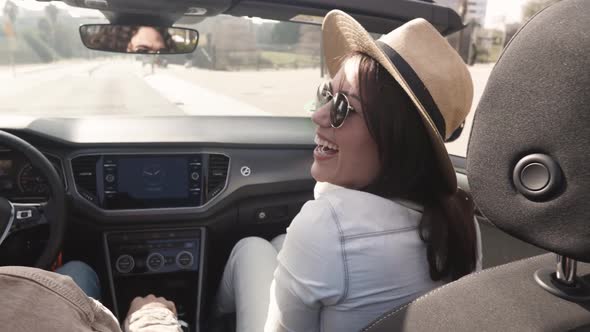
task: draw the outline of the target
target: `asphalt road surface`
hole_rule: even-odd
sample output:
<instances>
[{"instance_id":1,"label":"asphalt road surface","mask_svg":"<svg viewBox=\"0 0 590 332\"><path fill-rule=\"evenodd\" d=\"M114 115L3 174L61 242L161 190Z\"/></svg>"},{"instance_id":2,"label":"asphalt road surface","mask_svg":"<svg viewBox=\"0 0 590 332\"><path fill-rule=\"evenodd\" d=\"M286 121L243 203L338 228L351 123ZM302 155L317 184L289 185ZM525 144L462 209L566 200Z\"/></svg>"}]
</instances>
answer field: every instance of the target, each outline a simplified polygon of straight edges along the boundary
<instances>
[{"instance_id":1,"label":"asphalt road surface","mask_svg":"<svg viewBox=\"0 0 590 332\"><path fill-rule=\"evenodd\" d=\"M89 62L83 63L59 64L25 72L17 72L15 76L11 77L6 72L2 78L2 85L9 87L0 91L0 113L63 117L89 115L123 115L140 114L145 115L168 114L185 114L171 102L152 89L134 69L125 63L101 62Z\"/></svg>"},{"instance_id":2,"label":"asphalt road surface","mask_svg":"<svg viewBox=\"0 0 590 332\"><path fill-rule=\"evenodd\" d=\"M170 65L166 68L155 68L153 73L150 66L143 66L138 61L111 59L107 60L64 62L44 65L21 66L13 68L0 66L0 114L16 114L55 117L153 115L171 116L188 114L197 116L218 115L281 116L310 116L303 106L314 97L316 87L322 80L319 69L299 69L275 71L244 71L232 72L214 71ZM474 105L479 100L491 68L490 64L470 67L475 87ZM464 156L473 113L469 117L464 133L457 141L447 145L450 153Z\"/></svg>"}]
</instances>

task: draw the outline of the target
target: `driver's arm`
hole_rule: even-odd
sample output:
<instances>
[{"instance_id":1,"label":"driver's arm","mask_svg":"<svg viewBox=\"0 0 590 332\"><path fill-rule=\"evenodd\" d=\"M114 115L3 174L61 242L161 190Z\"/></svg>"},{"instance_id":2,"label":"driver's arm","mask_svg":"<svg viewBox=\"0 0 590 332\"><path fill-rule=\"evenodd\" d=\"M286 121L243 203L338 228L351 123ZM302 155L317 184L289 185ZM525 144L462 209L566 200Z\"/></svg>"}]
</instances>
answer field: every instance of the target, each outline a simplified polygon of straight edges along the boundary
<instances>
[{"instance_id":1,"label":"driver's arm","mask_svg":"<svg viewBox=\"0 0 590 332\"><path fill-rule=\"evenodd\" d=\"M174 303L165 299L160 297L157 298L151 294L146 297L136 297L131 303L128 315L123 324L123 330L126 332L183 332L177 319L176 310Z\"/></svg>"}]
</instances>

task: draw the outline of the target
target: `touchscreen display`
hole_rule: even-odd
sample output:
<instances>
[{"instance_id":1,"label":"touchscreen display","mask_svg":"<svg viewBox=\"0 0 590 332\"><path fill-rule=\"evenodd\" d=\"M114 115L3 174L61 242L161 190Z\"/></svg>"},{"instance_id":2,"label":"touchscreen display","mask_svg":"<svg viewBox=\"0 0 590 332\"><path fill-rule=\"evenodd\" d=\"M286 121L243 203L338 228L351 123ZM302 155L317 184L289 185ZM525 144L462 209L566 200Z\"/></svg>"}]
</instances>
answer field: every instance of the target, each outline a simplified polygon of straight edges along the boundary
<instances>
[{"instance_id":1,"label":"touchscreen display","mask_svg":"<svg viewBox=\"0 0 590 332\"><path fill-rule=\"evenodd\" d=\"M118 160L118 181L117 185L119 193L126 193L131 199L180 199L187 198L189 194L189 187L187 161L186 157L135 157L131 158L122 158Z\"/></svg>"}]
</instances>

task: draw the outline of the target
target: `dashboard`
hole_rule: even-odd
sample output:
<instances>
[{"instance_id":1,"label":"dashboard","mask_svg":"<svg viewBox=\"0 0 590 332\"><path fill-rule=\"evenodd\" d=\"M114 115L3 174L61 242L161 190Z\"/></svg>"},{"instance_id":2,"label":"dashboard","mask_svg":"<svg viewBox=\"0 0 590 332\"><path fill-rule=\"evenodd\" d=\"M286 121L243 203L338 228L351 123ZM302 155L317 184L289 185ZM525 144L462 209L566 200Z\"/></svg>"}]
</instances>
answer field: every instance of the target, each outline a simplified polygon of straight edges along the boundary
<instances>
[{"instance_id":1,"label":"dashboard","mask_svg":"<svg viewBox=\"0 0 590 332\"><path fill-rule=\"evenodd\" d=\"M44 176L27 160L23 154L9 150L4 148L0 148L0 197L6 197L15 202L24 201L34 202L46 200L48 192L48 183ZM44 153L56 170L64 183L64 187L67 187L62 164L60 158L54 155Z\"/></svg>"},{"instance_id":2,"label":"dashboard","mask_svg":"<svg viewBox=\"0 0 590 332\"><path fill-rule=\"evenodd\" d=\"M137 154L114 154L102 155L98 154L79 156L71 160L77 190L84 198L101 208L109 210L189 207L198 207L203 205L221 192L226 184L229 165L229 156L217 153L193 153L159 154L149 153Z\"/></svg>"},{"instance_id":3,"label":"dashboard","mask_svg":"<svg viewBox=\"0 0 590 332\"><path fill-rule=\"evenodd\" d=\"M277 234L284 231L306 201L313 198L314 181L309 173L313 160L314 128L309 118L229 117L103 117L80 119L44 118L20 118L7 116L2 118L0 129L18 136L45 154L63 178L67 201L67 240L63 242L64 259L79 259L92 265L104 267L100 280L108 280L109 291L104 300L114 313L123 318L133 298L148 291L174 301L190 326L198 326L201 307L209 301L203 289L209 289L218 283L225 259L235 238L250 234ZM47 181L20 153L4 150L0 152L0 196L24 202L47 199ZM39 257L46 233L46 229L38 232L24 233L11 242L13 246L5 251L18 264L27 257Z\"/></svg>"},{"instance_id":4,"label":"dashboard","mask_svg":"<svg viewBox=\"0 0 590 332\"><path fill-rule=\"evenodd\" d=\"M71 211L87 222L103 224L122 225L126 223L160 223L164 220L212 222L212 217L232 213L237 223L257 222L256 216L265 215L283 220L295 214L306 200L311 198L315 182L309 172L312 161L314 127L308 118L238 117L158 117L70 119L52 118L24 118L15 116L3 118L3 130L19 136L44 153L62 176ZM47 181L22 155L11 151L0 150L0 196L23 202L47 199Z\"/></svg>"}]
</instances>

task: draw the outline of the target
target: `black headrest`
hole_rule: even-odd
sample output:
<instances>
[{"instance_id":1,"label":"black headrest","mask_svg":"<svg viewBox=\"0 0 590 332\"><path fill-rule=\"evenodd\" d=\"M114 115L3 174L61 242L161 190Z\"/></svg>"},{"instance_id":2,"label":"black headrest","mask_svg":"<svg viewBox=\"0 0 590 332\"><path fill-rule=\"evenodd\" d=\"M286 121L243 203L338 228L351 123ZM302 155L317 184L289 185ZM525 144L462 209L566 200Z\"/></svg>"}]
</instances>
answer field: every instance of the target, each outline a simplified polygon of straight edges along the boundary
<instances>
[{"instance_id":1,"label":"black headrest","mask_svg":"<svg viewBox=\"0 0 590 332\"><path fill-rule=\"evenodd\" d=\"M473 196L478 207L486 217L505 232L544 249L582 261L590 262L590 0L563 0L537 14L513 38L495 66L475 114L467 157L468 178Z\"/></svg>"}]
</instances>

